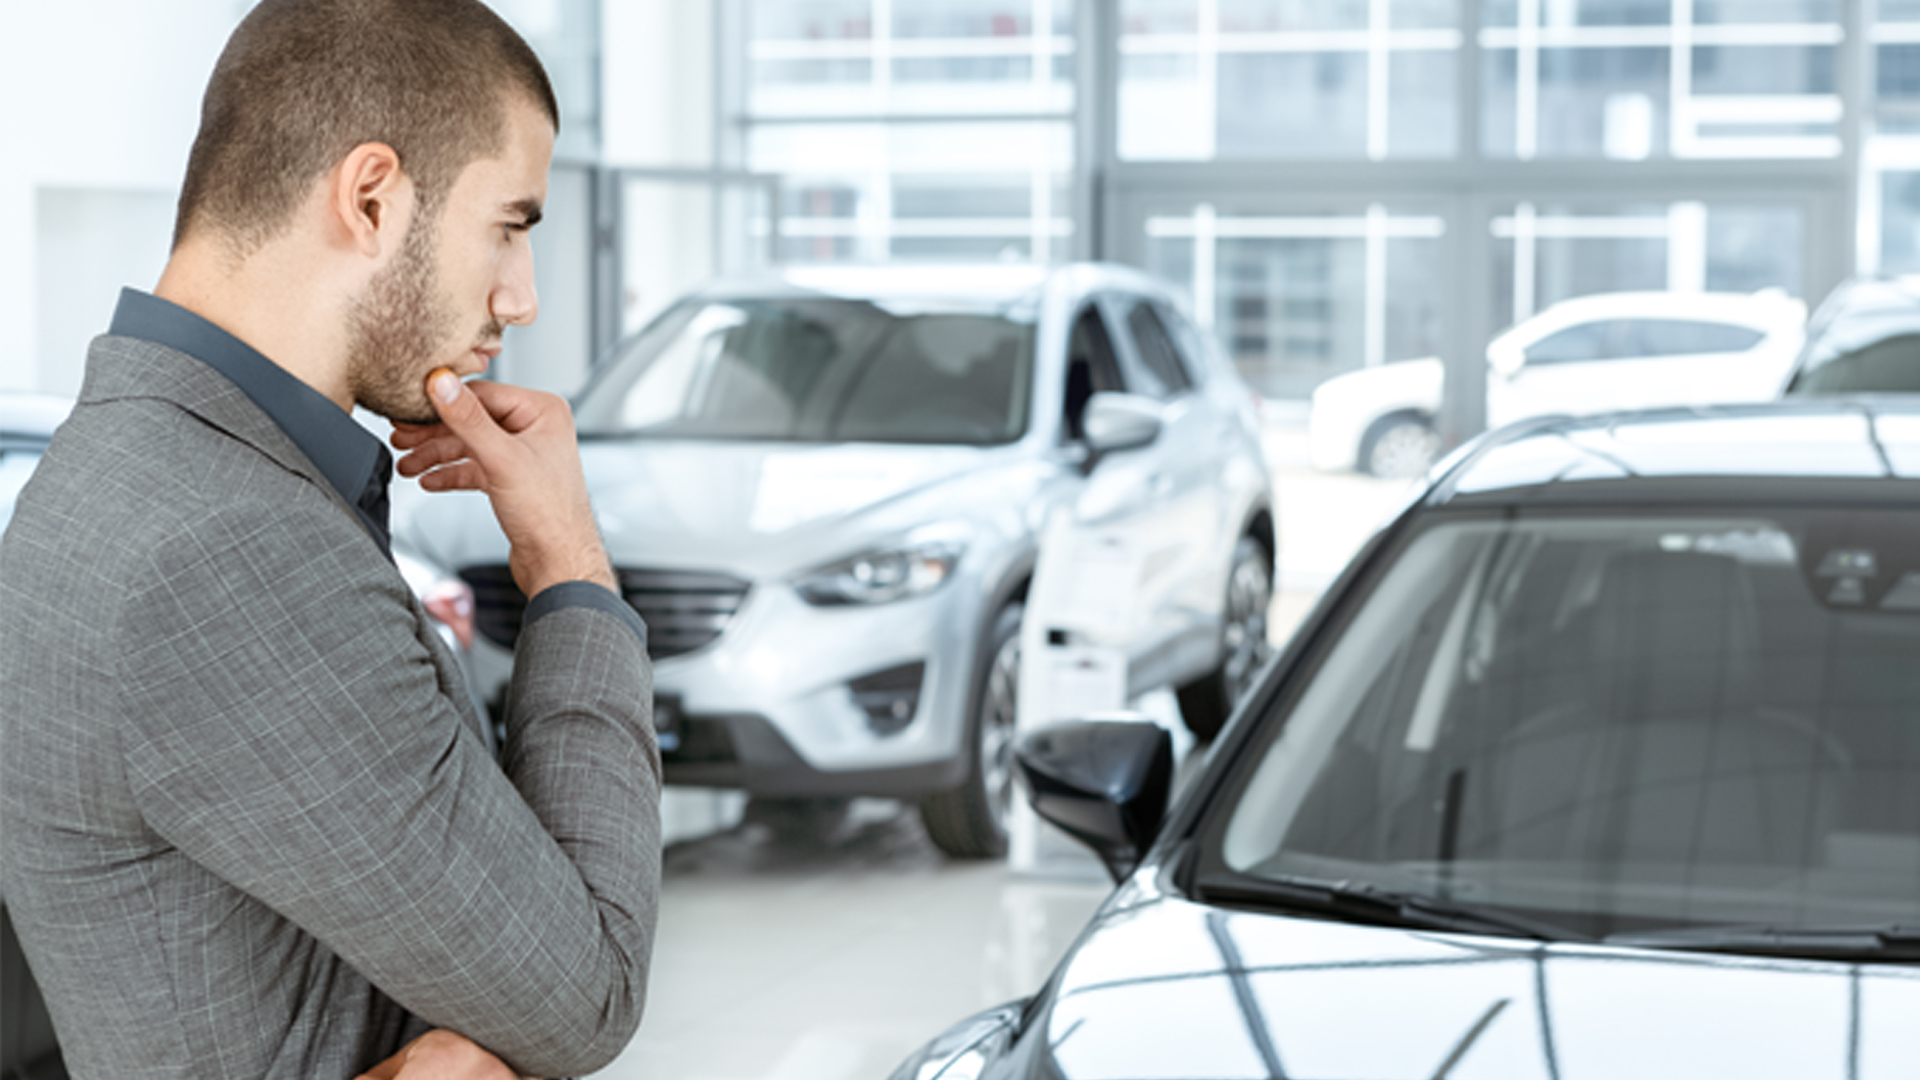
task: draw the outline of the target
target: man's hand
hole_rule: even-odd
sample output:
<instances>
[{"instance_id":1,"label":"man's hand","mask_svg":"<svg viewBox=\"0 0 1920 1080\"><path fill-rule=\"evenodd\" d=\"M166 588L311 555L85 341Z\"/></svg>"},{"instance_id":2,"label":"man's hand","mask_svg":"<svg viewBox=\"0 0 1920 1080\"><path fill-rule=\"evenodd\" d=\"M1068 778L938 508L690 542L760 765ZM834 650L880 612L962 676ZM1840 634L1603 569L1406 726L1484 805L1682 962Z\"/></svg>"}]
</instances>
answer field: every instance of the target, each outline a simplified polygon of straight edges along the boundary
<instances>
[{"instance_id":1,"label":"man's hand","mask_svg":"<svg viewBox=\"0 0 1920 1080\"><path fill-rule=\"evenodd\" d=\"M421 1036L356 1080L522 1080L498 1058L464 1037L448 1030L435 1029Z\"/></svg>"},{"instance_id":2,"label":"man's hand","mask_svg":"<svg viewBox=\"0 0 1920 1080\"><path fill-rule=\"evenodd\" d=\"M510 566L516 582L529 599L554 584L576 580L593 581L619 592L594 522L586 490L570 409L564 400L552 394L490 382L464 384L444 367L429 375L427 389L442 422L425 426L397 424L390 441L404 453L397 466L401 476L416 477L429 491L474 490L485 492L511 545Z\"/></svg>"}]
</instances>

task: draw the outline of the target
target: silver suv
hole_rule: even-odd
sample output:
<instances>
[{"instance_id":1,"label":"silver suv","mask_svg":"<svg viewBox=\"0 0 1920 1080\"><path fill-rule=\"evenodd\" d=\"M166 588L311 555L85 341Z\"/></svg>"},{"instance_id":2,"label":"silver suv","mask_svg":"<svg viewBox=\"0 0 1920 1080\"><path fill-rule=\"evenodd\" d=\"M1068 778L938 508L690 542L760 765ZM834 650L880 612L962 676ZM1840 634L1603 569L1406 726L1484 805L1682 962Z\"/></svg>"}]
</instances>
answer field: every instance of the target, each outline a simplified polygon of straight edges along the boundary
<instances>
[{"instance_id":1,"label":"silver suv","mask_svg":"<svg viewBox=\"0 0 1920 1080\"><path fill-rule=\"evenodd\" d=\"M589 486L626 598L646 620L655 667L656 715L668 782L743 789L759 799L876 794L918 801L934 842L954 856L992 857L1004 851L1021 622L1041 531L1056 511L1141 545L1137 632L1126 642L1129 692L1175 685L1189 726L1209 737L1225 718L1263 657L1275 553L1273 505L1253 397L1161 282L1121 266L1077 265L1063 268L832 268L709 286L674 305L601 364L574 403ZM472 586L476 600L475 673L489 694L501 692L524 603L506 568L506 546L481 498L429 496L403 510L401 532Z\"/></svg>"}]
</instances>

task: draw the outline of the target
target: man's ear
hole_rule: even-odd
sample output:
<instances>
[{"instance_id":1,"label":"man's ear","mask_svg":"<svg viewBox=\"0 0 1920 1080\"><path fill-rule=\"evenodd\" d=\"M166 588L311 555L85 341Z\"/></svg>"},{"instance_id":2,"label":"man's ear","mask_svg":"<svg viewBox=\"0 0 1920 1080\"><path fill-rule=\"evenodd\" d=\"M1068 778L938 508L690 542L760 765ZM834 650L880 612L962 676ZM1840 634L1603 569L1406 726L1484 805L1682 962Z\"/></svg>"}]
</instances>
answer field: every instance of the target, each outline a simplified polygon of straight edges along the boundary
<instances>
[{"instance_id":1,"label":"man's ear","mask_svg":"<svg viewBox=\"0 0 1920 1080\"><path fill-rule=\"evenodd\" d=\"M413 202L413 184L401 169L398 153L383 143L364 143L351 150L330 173L328 208L339 237L365 257L375 258L397 244L404 231Z\"/></svg>"}]
</instances>

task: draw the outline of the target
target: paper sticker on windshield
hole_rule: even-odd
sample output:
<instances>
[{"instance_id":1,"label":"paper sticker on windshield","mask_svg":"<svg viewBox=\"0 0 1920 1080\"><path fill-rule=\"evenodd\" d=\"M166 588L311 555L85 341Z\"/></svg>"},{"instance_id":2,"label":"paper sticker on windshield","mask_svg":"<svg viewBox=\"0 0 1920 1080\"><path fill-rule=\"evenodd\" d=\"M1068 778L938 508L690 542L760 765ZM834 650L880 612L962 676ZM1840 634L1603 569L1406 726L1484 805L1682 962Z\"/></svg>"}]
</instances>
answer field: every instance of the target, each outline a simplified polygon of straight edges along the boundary
<instances>
[{"instance_id":1,"label":"paper sticker on windshield","mask_svg":"<svg viewBox=\"0 0 1920 1080\"><path fill-rule=\"evenodd\" d=\"M1827 553L1820 564L1817 574L1822 577L1874 577L1878 574L1876 553L1869 549L1834 549Z\"/></svg>"}]
</instances>

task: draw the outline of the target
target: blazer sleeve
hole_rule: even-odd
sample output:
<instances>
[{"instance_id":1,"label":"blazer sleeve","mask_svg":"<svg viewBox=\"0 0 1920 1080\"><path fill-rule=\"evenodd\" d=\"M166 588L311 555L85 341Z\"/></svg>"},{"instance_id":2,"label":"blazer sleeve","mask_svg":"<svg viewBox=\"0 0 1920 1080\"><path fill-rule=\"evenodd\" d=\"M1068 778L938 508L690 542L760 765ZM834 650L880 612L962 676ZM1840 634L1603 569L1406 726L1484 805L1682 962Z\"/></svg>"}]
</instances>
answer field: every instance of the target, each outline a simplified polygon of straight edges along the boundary
<instances>
[{"instance_id":1,"label":"blazer sleeve","mask_svg":"<svg viewBox=\"0 0 1920 1080\"><path fill-rule=\"evenodd\" d=\"M651 720L651 675L643 642L620 618L589 606L559 607L530 624L521 635L509 700L508 737L500 766L440 688L401 580L328 505L271 509L229 503L154 557L148 584L128 600L117 627L130 780L150 828L190 857L309 932L417 1017L472 1037L523 1073L558 1077L597 1071L626 1046L643 1011L660 881L660 765Z\"/></svg>"}]
</instances>

